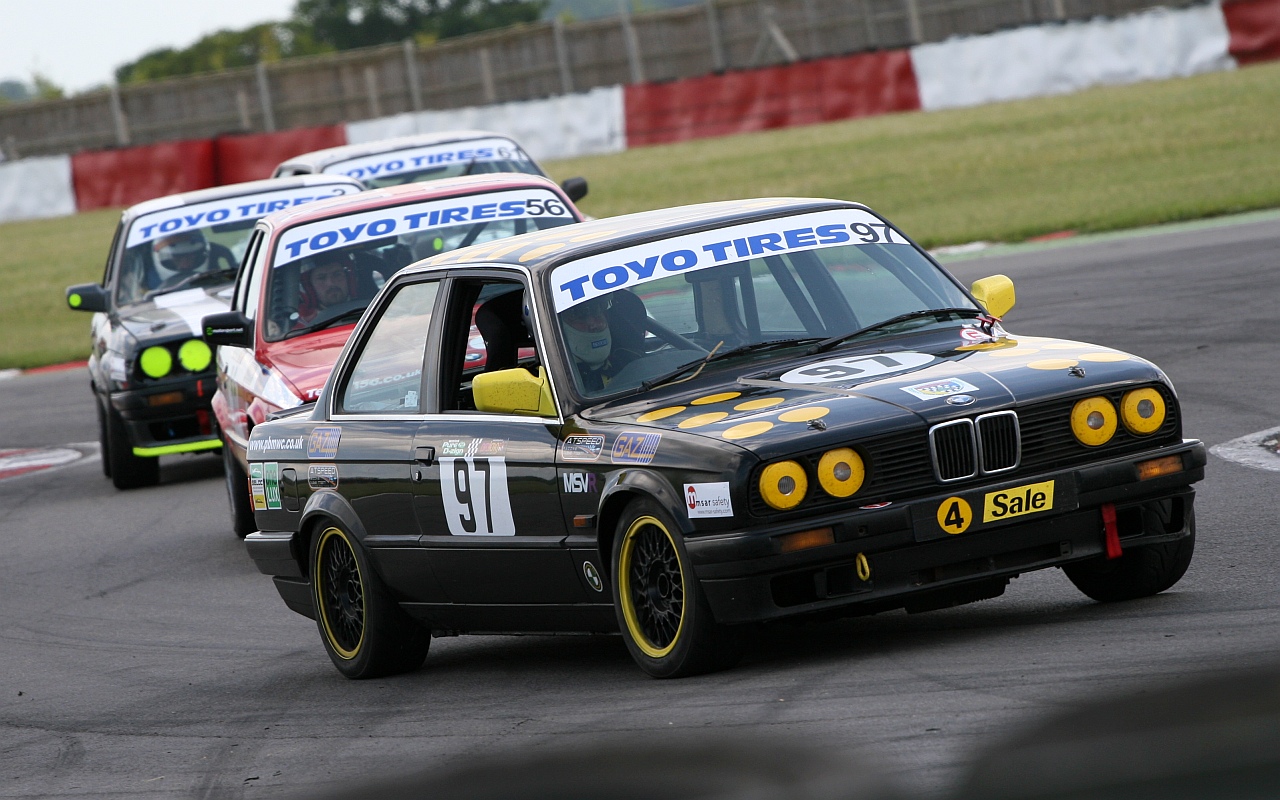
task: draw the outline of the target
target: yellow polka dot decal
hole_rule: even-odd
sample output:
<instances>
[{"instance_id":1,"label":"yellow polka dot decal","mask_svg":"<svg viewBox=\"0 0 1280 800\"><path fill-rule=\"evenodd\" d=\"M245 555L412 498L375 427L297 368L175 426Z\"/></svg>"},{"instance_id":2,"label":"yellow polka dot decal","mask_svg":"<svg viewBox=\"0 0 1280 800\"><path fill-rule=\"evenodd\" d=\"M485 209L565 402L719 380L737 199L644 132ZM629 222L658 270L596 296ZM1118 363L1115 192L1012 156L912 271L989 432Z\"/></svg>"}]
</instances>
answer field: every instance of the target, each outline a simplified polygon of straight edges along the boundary
<instances>
[{"instance_id":1,"label":"yellow polka dot decal","mask_svg":"<svg viewBox=\"0 0 1280 800\"><path fill-rule=\"evenodd\" d=\"M722 420L728 416L728 412L712 412L694 416L686 419L679 423L678 427L682 429L688 429L700 427Z\"/></svg>"},{"instance_id":2,"label":"yellow polka dot decal","mask_svg":"<svg viewBox=\"0 0 1280 800\"><path fill-rule=\"evenodd\" d=\"M779 415L779 420L785 422L806 422L823 417L829 413L829 408L820 406L811 406L786 411Z\"/></svg>"},{"instance_id":3,"label":"yellow polka dot decal","mask_svg":"<svg viewBox=\"0 0 1280 800\"><path fill-rule=\"evenodd\" d=\"M647 412L639 416L637 421L643 423L661 420L679 413L685 410L685 406L671 406Z\"/></svg>"},{"instance_id":4,"label":"yellow polka dot decal","mask_svg":"<svg viewBox=\"0 0 1280 800\"><path fill-rule=\"evenodd\" d=\"M785 399L778 397L760 398L743 402L734 406L734 409L740 411L750 411L768 408L783 403Z\"/></svg>"},{"instance_id":5,"label":"yellow polka dot decal","mask_svg":"<svg viewBox=\"0 0 1280 800\"><path fill-rule=\"evenodd\" d=\"M1131 359L1128 354L1117 352L1094 352L1081 354L1078 358L1083 361L1104 363L1125 361Z\"/></svg>"},{"instance_id":6,"label":"yellow polka dot decal","mask_svg":"<svg viewBox=\"0 0 1280 800\"><path fill-rule=\"evenodd\" d=\"M1079 361L1072 359L1043 359L1026 364L1030 368L1040 370L1053 370L1066 369L1077 365Z\"/></svg>"},{"instance_id":7,"label":"yellow polka dot decal","mask_svg":"<svg viewBox=\"0 0 1280 800\"><path fill-rule=\"evenodd\" d=\"M742 439L760 435L769 431L774 427L773 423L762 421L744 423L731 427L723 433L724 438L732 440Z\"/></svg>"},{"instance_id":8,"label":"yellow polka dot decal","mask_svg":"<svg viewBox=\"0 0 1280 800\"><path fill-rule=\"evenodd\" d=\"M691 405L704 405L727 401L734 399L740 396L741 392L725 392L701 397L691 401Z\"/></svg>"}]
</instances>

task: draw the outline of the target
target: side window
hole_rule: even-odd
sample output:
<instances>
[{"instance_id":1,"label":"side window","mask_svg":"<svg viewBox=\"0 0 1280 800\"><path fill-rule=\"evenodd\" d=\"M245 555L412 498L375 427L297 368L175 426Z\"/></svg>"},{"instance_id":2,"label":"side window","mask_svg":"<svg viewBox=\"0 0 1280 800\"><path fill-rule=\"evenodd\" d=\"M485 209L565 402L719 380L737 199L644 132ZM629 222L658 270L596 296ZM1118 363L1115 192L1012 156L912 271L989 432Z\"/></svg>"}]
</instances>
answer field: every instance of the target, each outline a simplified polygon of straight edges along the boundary
<instances>
[{"instance_id":1,"label":"side window","mask_svg":"<svg viewBox=\"0 0 1280 800\"><path fill-rule=\"evenodd\" d=\"M339 399L339 408L346 413L418 413L421 408L422 369L429 331L439 289L438 280L403 285L394 295L366 338L361 351L342 388Z\"/></svg>"},{"instance_id":2,"label":"side window","mask_svg":"<svg viewBox=\"0 0 1280 800\"><path fill-rule=\"evenodd\" d=\"M455 281L443 342L440 379L442 411L476 411L470 384L476 374L523 367L536 375L539 362L534 339L524 320L524 285L517 281L485 279Z\"/></svg>"},{"instance_id":3,"label":"side window","mask_svg":"<svg viewBox=\"0 0 1280 800\"><path fill-rule=\"evenodd\" d=\"M245 312L250 318L254 315L252 310L246 310L246 298L249 292L250 280L256 272L253 268L253 263L256 258L263 235L262 231L255 231L247 247L246 252L241 264L240 273L240 278L237 283L233 309Z\"/></svg>"}]
</instances>

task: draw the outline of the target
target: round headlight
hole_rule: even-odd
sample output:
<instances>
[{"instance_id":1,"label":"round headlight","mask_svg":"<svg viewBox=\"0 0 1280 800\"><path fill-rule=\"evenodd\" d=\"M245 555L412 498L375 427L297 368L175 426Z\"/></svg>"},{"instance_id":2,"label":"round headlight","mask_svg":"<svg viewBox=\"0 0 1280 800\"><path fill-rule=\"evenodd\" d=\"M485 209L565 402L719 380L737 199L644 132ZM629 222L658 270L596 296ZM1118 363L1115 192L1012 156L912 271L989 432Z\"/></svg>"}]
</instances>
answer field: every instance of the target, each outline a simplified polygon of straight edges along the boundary
<instances>
[{"instance_id":1,"label":"round headlight","mask_svg":"<svg viewBox=\"0 0 1280 800\"><path fill-rule=\"evenodd\" d=\"M840 448L828 451L820 459L817 470L821 487L831 496L841 498L848 497L856 493L865 481L866 471L862 459L852 448Z\"/></svg>"},{"instance_id":2,"label":"round headlight","mask_svg":"<svg viewBox=\"0 0 1280 800\"><path fill-rule=\"evenodd\" d=\"M1123 396L1121 404L1121 418L1126 428L1135 435L1148 435L1158 430L1162 425L1166 416L1166 404L1161 394L1153 388L1149 387L1130 391Z\"/></svg>"},{"instance_id":3,"label":"round headlight","mask_svg":"<svg viewBox=\"0 0 1280 800\"><path fill-rule=\"evenodd\" d=\"M191 339L182 344L178 352L178 360L182 367L189 372L200 372L208 368L212 360L212 352L210 348L202 339Z\"/></svg>"},{"instance_id":4,"label":"round headlight","mask_svg":"<svg viewBox=\"0 0 1280 800\"><path fill-rule=\"evenodd\" d=\"M152 346L143 351L140 357L139 363L144 374L152 378L162 378L171 371L173 363L172 356L167 348L160 346Z\"/></svg>"},{"instance_id":5,"label":"round headlight","mask_svg":"<svg viewBox=\"0 0 1280 800\"><path fill-rule=\"evenodd\" d=\"M1077 402L1073 407L1070 418L1072 431L1078 441L1088 446L1098 446L1107 443L1115 433L1117 425L1117 413L1112 403L1104 397L1092 397Z\"/></svg>"},{"instance_id":6,"label":"round headlight","mask_svg":"<svg viewBox=\"0 0 1280 800\"><path fill-rule=\"evenodd\" d=\"M777 510L788 510L798 505L805 497L807 490L807 477L801 465L794 461L785 461L772 464L765 468L761 474L759 486L762 497L769 506Z\"/></svg>"}]
</instances>

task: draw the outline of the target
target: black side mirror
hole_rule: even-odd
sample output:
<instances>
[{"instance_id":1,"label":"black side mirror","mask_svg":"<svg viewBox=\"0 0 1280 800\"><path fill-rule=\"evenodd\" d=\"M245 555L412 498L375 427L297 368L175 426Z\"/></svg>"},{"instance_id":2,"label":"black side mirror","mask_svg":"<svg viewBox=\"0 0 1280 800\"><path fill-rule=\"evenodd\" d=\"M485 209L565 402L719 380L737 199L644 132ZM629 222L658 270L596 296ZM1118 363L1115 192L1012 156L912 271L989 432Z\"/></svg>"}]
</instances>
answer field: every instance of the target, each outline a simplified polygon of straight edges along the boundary
<instances>
[{"instance_id":1,"label":"black side mirror","mask_svg":"<svg viewBox=\"0 0 1280 800\"><path fill-rule=\"evenodd\" d=\"M240 311L229 311L205 316L202 320L203 338L208 344L248 348L252 348L254 343L253 332L253 322Z\"/></svg>"},{"instance_id":2,"label":"black side mirror","mask_svg":"<svg viewBox=\"0 0 1280 800\"><path fill-rule=\"evenodd\" d=\"M573 177L562 182L561 187L572 202L576 202L588 195L588 184L586 179L582 177Z\"/></svg>"},{"instance_id":3,"label":"black side mirror","mask_svg":"<svg viewBox=\"0 0 1280 800\"><path fill-rule=\"evenodd\" d=\"M88 283L69 287L66 290L66 300L69 307L74 310L92 312L106 312L108 303L107 295L102 286L92 283Z\"/></svg>"}]
</instances>

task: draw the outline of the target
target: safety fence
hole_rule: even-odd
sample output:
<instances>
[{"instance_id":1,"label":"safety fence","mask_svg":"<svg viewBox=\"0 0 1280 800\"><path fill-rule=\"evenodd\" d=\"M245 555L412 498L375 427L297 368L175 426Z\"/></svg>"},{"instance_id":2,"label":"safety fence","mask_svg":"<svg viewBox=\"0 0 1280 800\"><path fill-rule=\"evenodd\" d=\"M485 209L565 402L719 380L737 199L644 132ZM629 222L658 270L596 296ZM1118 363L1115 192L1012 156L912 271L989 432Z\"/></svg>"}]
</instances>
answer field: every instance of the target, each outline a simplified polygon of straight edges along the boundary
<instances>
[{"instance_id":1,"label":"safety fence","mask_svg":"<svg viewBox=\"0 0 1280 800\"><path fill-rule=\"evenodd\" d=\"M1239 0L1175 9L1156 8L1118 18L1038 25L911 47L742 70L671 81L619 85L537 99L442 110L396 113L352 123L307 127L269 133L235 134L0 163L0 221L67 214L77 210L127 205L157 196L268 176L276 164L299 153L339 144L367 142L404 134L468 128L493 129L518 138L538 160L619 151L631 147L910 110L929 110L1069 92L1093 86L1191 75L1280 58L1280 0Z\"/></svg>"}]
</instances>

